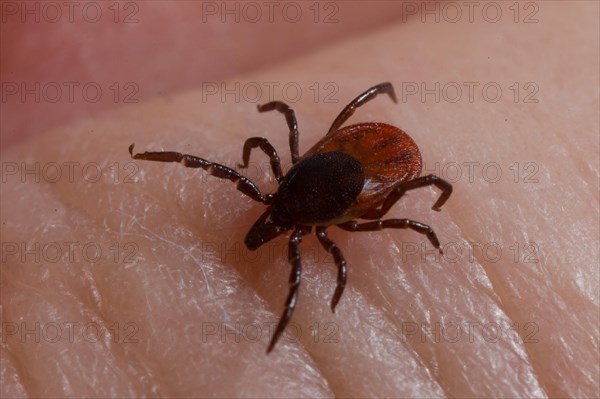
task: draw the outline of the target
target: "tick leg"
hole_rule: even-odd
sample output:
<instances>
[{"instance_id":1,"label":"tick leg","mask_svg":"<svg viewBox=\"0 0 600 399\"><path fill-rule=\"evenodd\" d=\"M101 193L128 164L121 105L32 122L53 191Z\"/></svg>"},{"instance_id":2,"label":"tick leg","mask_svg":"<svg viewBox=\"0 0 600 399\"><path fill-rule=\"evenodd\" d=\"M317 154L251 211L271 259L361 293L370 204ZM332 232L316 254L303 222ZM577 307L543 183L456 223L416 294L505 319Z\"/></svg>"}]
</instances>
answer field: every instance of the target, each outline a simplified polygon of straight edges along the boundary
<instances>
[{"instance_id":1,"label":"tick leg","mask_svg":"<svg viewBox=\"0 0 600 399\"><path fill-rule=\"evenodd\" d=\"M372 211L362 216L365 219L378 219L385 215L389 210L406 192L406 191L431 185L433 184L441 190L442 190L442 194L431 208L436 211L440 211L440 209L449 198L453 190L452 185L446 181L435 175L427 175L405 182L401 183L388 195L381 208Z\"/></svg>"},{"instance_id":2,"label":"tick leg","mask_svg":"<svg viewBox=\"0 0 600 399\"><path fill-rule=\"evenodd\" d=\"M333 255L335 262L338 267L337 286L331 302L331 309L334 314L335 312L335 308L339 301L346 285L347 277L347 273L346 262L342 253L335 243L328 238L325 227L317 227L316 231L318 239L326 251L327 251Z\"/></svg>"},{"instance_id":3,"label":"tick leg","mask_svg":"<svg viewBox=\"0 0 600 399\"><path fill-rule=\"evenodd\" d=\"M273 101L262 105L258 105L258 111L262 113L273 110L277 110L285 116L290 131L289 134L289 142L291 153L292 163L295 164L299 159L299 135L298 126L294 111L286 104L280 101Z\"/></svg>"},{"instance_id":4,"label":"tick leg","mask_svg":"<svg viewBox=\"0 0 600 399\"><path fill-rule=\"evenodd\" d=\"M391 83L385 82L372 87L351 101L341 112L334 121L327 134L331 134L339 129L344 122L354 113L356 109L374 98L379 94L388 94L393 101L397 104L397 100L394 89Z\"/></svg>"},{"instance_id":5,"label":"tick leg","mask_svg":"<svg viewBox=\"0 0 600 399\"><path fill-rule=\"evenodd\" d=\"M241 168L247 168L249 164L250 154L252 149L258 147L266 154L269 156L272 170L277 181L280 182L283 176L282 172L280 159L274 147L270 144L266 138L258 137L253 137L246 140L244 144L243 151L243 163L237 165Z\"/></svg>"},{"instance_id":6,"label":"tick leg","mask_svg":"<svg viewBox=\"0 0 600 399\"><path fill-rule=\"evenodd\" d=\"M409 228L427 236L432 245L442 253L439 241L433 229L427 225L410 219L390 219L386 220L379 220L371 222L359 223L355 221L351 221L336 225L345 230L354 232L361 231L376 231L388 228L395 228L404 229Z\"/></svg>"},{"instance_id":7,"label":"tick leg","mask_svg":"<svg viewBox=\"0 0 600 399\"><path fill-rule=\"evenodd\" d=\"M297 303L298 292L301 278L301 256L299 246L302 240L302 236L307 233L304 229L298 228L293 233L289 240L288 255L288 259L292 266L292 269L289 281L290 286L288 295L285 306L286 307L284 312L280 319L270 343L267 350L267 353L271 352L287 325L292 316Z\"/></svg>"},{"instance_id":8,"label":"tick leg","mask_svg":"<svg viewBox=\"0 0 600 399\"><path fill-rule=\"evenodd\" d=\"M259 202L268 203L271 197L267 196L263 196L257 186L251 181L234 170L222 165L194 156L177 152L164 151L158 152L148 152L133 154L134 144L129 145L129 153L133 159L137 159L164 162L178 162L187 167L194 168L201 168L205 170L211 175L220 178L229 180L235 183L237 189L254 200Z\"/></svg>"}]
</instances>

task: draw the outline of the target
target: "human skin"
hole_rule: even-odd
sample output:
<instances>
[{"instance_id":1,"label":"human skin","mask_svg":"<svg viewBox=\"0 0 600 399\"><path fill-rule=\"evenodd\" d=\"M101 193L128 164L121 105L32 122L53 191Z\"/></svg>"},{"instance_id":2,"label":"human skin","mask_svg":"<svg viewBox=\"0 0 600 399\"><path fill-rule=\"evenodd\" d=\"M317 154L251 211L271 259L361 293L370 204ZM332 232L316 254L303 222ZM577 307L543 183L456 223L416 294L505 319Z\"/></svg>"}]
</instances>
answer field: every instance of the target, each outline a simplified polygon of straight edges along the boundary
<instances>
[{"instance_id":1,"label":"human skin","mask_svg":"<svg viewBox=\"0 0 600 399\"><path fill-rule=\"evenodd\" d=\"M514 23L510 17L497 23L434 24L411 20L264 70L233 78L228 82L297 82L305 94L293 105L299 120L301 153L319 139L345 103L373 84L388 80L395 84L400 104L381 95L357 112L348 123L375 120L390 123L408 132L420 146L427 171L438 161L442 178L451 178L449 165L460 164L463 174L454 184L454 194L438 214L430 209L440 193L435 189L412 190L393 207L385 218L410 218L432 225L446 251L443 257L436 255L428 241L416 232L395 229L371 233L348 233L332 227L328 231L348 260L348 285L334 315L328 307L336 282L336 267L312 236L303 240L303 275L299 302L293 320L299 340L282 339L268 356L269 327L280 317L288 288L287 239L283 236L256 258L242 248L245 233L265 208L236 191L234 185L180 165L135 161L132 165L126 148L135 141L135 151L177 150L234 166L240 161L242 141L251 136L267 136L288 167L287 127L280 113L257 114L254 103L205 95L196 87L64 126L3 150L2 162L74 162L99 164L104 172L98 182L63 177L54 183L9 175L2 188L2 241L13 243L97 243L104 255L94 264L77 249L73 260L66 257L54 263L11 255L2 262L2 397L24 396L379 397L598 397L598 66L597 3L564 7L543 3L534 24ZM474 100L447 101L401 95L402 82L480 82L498 82L504 92L499 102L486 101L477 90ZM95 323L114 333L95 343L78 335L52 342L7 334L6 327L24 323ZM315 82L335 82L338 103L326 103L322 92L315 102L309 87ZM252 169L248 172L265 192L274 189L266 168ZM537 103L524 102L527 82L535 82ZM251 160L262 165L268 158L256 149ZM516 102L509 87L519 81L520 97ZM484 175L483 165L494 165L503 173L498 179L489 167ZM255 343L252 335L257 325L263 333ZM229 328L241 330L240 335L222 334ZM472 180L465 165L474 165ZM125 257L132 247L134 263Z\"/></svg>"}]
</instances>

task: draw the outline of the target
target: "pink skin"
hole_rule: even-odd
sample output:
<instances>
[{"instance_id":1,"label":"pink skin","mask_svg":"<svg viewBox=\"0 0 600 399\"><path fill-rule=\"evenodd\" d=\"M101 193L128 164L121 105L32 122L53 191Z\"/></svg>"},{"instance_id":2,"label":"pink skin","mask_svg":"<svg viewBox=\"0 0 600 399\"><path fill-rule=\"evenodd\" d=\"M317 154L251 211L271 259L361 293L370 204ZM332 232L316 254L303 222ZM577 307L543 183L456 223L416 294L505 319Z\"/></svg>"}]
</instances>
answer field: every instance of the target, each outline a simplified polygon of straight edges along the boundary
<instances>
[{"instance_id":1,"label":"pink skin","mask_svg":"<svg viewBox=\"0 0 600 399\"><path fill-rule=\"evenodd\" d=\"M303 240L303 281L290 335L301 332L299 340L282 339L268 357L269 326L278 321L288 289L287 239L281 236L266 249L253 254L243 249L244 234L265 208L237 192L233 185L180 165L138 161L131 163L126 147L135 141L137 151L174 150L198 155L234 167L240 160L244 138L260 135L268 138L288 167L287 127L280 113L257 114L254 102L221 101L219 96L204 97L199 87L75 122L2 149L2 163L79 162L72 182L66 174L53 183L10 175L2 185L2 331L1 388L3 397L29 396L374 397L533 397L598 397L598 123L598 3L579 5L541 4L537 24L515 24L510 17L498 23L430 24L415 18L242 78L231 78L231 82L297 81L306 94L293 106L299 119L301 153L319 139L346 102L373 84L386 80L394 82L401 103L380 96L354 114L349 123L376 120L396 125L409 133L421 148L426 168L433 171L436 161L451 179L453 162L461 166L463 174L454 184L454 194L438 214L430 209L440 192L434 189L412 190L386 216L407 217L432 225L446 251L441 259L423 236L409 230L351 234L332 227L329 232L348 260L348 285L334 315L328 306L335 287L336 269L313 235ZM481 82L472 103L464 98L456 103L415 95L402 100L402 82ZM38 261L31 255L10 255L7 243L46 243L58 242L65 257L52 264L52 250ZM267 157L255 149L248 173L266 193L276 188L267 178ZM23 323L35 331L35 323L60 325L63 336L54 343L51 327L42 340L12 332ZM332 81L338 86L337 103L314 102L309 85ZM479 90L485 82L498 82L504 91L500 102L484 101ZM83 245L93 241L104 253L94 265L81 254ZM81 179L81 165L99 165L103 172L97 183ZM81 329L93 321L110 333L94 344L92 329L85 339ZM538 84L537 103L523 103L526 81ZM515 103L510 86L519 81L521 98ZM76 242L73 259L68 259L67 242ZM65 323L77 323L72 341ZM483 165L496 165L503 174L493 183L495 169ZM468 162L473 162L473 179L468 176ZM133 248L133 263L124 259Z\"/></svg>"}]
</instances>

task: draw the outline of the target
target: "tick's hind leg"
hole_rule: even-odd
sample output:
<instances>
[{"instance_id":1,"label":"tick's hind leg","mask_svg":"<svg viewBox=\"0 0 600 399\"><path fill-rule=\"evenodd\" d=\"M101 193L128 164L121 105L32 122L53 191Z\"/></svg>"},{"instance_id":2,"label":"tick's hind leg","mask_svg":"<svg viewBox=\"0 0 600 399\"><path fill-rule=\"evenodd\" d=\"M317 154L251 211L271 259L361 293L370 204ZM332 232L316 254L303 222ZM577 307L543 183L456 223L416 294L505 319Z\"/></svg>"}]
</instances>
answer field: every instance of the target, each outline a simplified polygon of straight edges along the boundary
<instances>
[{"instance_id":1,"label":"tick's hind leg","mask_svg":"<svg viewBox=\"0 0 600 399\"><path fill-rule=\"evenodd\" d=\"M341 251L333 241L328 238L325 227L317 227L316 233L319 241L326 251L333 255L335 262L338 267L337 285L330 305L332 312L335 312L335 308L339 301L346 285L347 277L347 273L346 262Z\"/></svg>"},{"instance_id":2,"label":"tick's hind leg","mask_svg":"<svg viewBox=\"0 0 600 399\"><path fill-rule=\"evenodd\" d=\"M280 319L267 350L267 353L271 352L287 325L292 316L297 303L298 292L301 279L301 256L299 246L302 240L302 236L310 231L301 227L294 231L289 241L288 254L288 259L292 266L292 269L289 281L289 293L285 305L285 309L283 314Z\"/></svg>"},{"instance_id":3,"label":"tick's hind leg","mask_svg":"<svg viewBox=\"0 0 600 399\"><path fill-rule=\"evenodd\" d=\"M350 102L341 112L333 122L327 134L330 134L338 130L342 125L355 111L355 109L365 104L374 98L379 94L388 94L393 101L397 104L397 100L394 89L391 83L385 82L374 86L369 89Z\"/></svg>"},{"instance_id":4,"label":"tick's hind leg","mask_svg":"<svg viewBox=\"0 0 600 399\"><path fill-rule=\"evenodd\" d=\"M440 211L440 209L449 198L453 190L452 185L446 181L435 175L427 175L409 181L400 183L388 196L381 207L365 214L361 218L368 219L378 219L384 216L389 210L406 192L406 191L431 185L433 184L441 190L442 190L442 194L431 208L436 211Z\"/></svg>"},{"instance_id":5,"label":"tick's hind leg","mask_svg":"<svg viewBox=\"0 0 600 399\"><path fill-rule=\"evenodd\" d=\"M133 159L137 159L164 162L178 162L187 167L194 168L201 168L205 170L211 175L220 178L229 180L235 183L237 189L254 200L264 203L268 201L269 196L263 196L257 186L251 181L234 170L222 165L191 155L168 151L154 152L148 152L133 154L134 144L129 145L129 153Z\"/></svg>"},{"instance_id":6,"label":"tick's hind leg","mask_svg":"<svg viewBox=\"0 0 600 399\"><path fill-rule=\"evenodd\" d=\"M258 137L253 137L246 140L244 144L243 151L243 163L237 165L241 168L247 168L249 164L250 154L252 149L258 147L267 155L269 156L272 170L277 181L280 182L283 176L282 172L280 159L274 147L270 144L266 138Z\"/></svg>"},{"instance_id":7,"label":"tick's hind leg","mask_svg":"<svg viewBox=\"0 0 600 399\"><path fill-rule=\"evenodd\" d=\"M387 220L379 220L371 222L359 223L355 221L351 221L337 225L339 227L345 230L354 232L359 231L376 231L388 228L395 228L404 229L409 228L427 236L432 245L442 253L439 241L433 229L427 225L410 219L389 219Z\"/></svg>"},{"instance_id":8,"label":"tick's hind leg","mask_svg":"<svg viewBox=\"0 0 600 399\"><path fill-rule=\"evenodd\" d=\"M299 159L299 135L298 126L294 111L286 104L280 101L273 101L262 105L258 105L258 112L265 112L273 110L277 110L285 116L287 124L289 128L289 140L292 162L294 165Z\"/></svg>"}]
</instances>

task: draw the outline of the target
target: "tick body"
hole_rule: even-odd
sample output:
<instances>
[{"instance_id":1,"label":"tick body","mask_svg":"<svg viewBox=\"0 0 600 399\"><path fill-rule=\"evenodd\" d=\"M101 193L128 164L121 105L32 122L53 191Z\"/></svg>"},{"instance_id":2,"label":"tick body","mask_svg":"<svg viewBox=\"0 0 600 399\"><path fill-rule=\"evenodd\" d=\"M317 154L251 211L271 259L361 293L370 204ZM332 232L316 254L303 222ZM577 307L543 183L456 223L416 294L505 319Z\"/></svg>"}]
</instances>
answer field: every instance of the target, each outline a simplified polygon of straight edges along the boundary
<instances>
[{"instance_id":1,"label":"tick body","mask_svg":"<svg viewBox=\"0 0 600 399\"><path fill-rule=\"evenodd\" d=\"M260 137L249 138L244 143L241 168L247 167L252 149L259 148L269 157L272 171L279 184L277 192L263 195L255 184L231 168L195 156L173 152L148 152L133 154L133 143L128 150L134 159L168 162L181 162L185 167L202 168L215 177L227 179L235 183L238 190L253 199L266 205L266 209L246 235L245 244L251 250L255 250L267 242L290 231L288 256L292 269L289 281L290 286L283 313L267 349L267 353L272 350L291 318L297 302L301 276L301 256L299 247L303 236L310 233L314 227L319 242L333 257L338 268L337 285L330 304L333 312L341 297L347 281L346 262L340 248L328 238L326 229L333 225L348 231L373 231L388 228L412 229L427 236L432 245L441 252L439 241L435 233L428 225L409 219L381 219L406 191L434 184L443 192L432 208L438 212L452 193L452 185L435 175L421 176L422 162L419 149L410 136L400 129L384 123L372 122L341 127L355 110L380 94L387 94L396 102L393 86L389 83L382 83L367 90L347 105L334 121L327 134L301 157L299 156L297 123L294 112L287 104L277 101L258 106L259 112L276 110L284 114L289 130L289 140L293 166L287 174L283 176L279 156L267 139ZM356 219L371 220L361 223Z\"/></svg>"}]
</instances>

